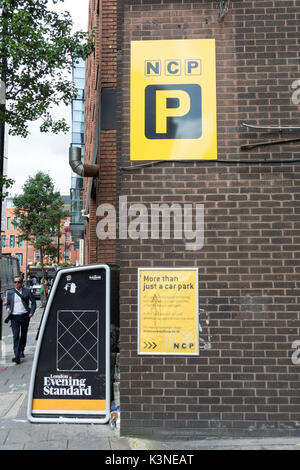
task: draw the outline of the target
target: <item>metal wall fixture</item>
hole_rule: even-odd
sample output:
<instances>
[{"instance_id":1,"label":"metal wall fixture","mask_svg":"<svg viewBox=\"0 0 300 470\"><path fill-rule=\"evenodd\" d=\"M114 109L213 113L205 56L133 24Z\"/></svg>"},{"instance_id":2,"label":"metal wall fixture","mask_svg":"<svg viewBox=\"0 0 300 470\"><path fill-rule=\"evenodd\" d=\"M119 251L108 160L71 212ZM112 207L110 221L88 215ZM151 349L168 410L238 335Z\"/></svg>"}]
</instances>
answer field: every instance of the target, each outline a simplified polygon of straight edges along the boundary
<instances>
[{"instance_id":1,"label":"metal wall fixture","mask_svg":"<svg viewBox=\"0 0 300 470\"><path fill-rule=\"evenodd\" d=\"M292 131L296 130L300 131L300 127L296 126L263 126L253 125L245 123L242 123L242 126L245 127L252 129L259 130L266 130L281 131L285 131L287 130Z\"/></svg>"},{"instance_id":2,"label":"metal wall fixture","mask_svg":"<svg viewBox=\"0 0 300 470\"><path fill-rule=\"evenodd\" d=\"M241 150L248 150L262 146L274 145L278 145L287 143L296 142L300 141L300 137L296 136L291 138L267 141L263 141L250 143L245 144L240 147ZM242 122L242 126L252 130L263 131L271 130L269 131L276 131L280 133L284 131L300 131L300 127L296 126L264 126L254 125L243 123Z\"/></svg>"},{"instance_id":3,"label":"metal wall fixture","mask_svg":"<svg viewBox=\"0 0 300 470\"><path fill-rule=\"evenodd\" d=\"M219 17L219 21L224 21L226 14L227 14L230 7L231 0L220 0L217 9L218 7Z\"/></svg>"},{"instance_id":4,"label":"metal wall fixture","mask_svg":"<svg viewBox=\"0 0 300 470\"><path fill-rule=\"evenodd\" d=\"M91 165L83 163L81 159L81 149L78 147L70 146L69 151L69 164L74 172L79 175L83 177L98 177L100 168L99 165L93 164Z\"/></svg>"}]
</instances>

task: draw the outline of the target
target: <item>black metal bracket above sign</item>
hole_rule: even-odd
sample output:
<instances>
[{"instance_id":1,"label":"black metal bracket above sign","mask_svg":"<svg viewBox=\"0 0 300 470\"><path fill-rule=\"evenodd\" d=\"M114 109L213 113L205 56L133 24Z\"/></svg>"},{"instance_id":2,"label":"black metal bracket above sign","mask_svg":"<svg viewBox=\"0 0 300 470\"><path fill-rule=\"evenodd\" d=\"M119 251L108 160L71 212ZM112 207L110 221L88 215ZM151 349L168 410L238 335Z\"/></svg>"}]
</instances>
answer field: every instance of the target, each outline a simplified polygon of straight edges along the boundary
<instances>
[{"instance_id":1,"label":"black metal bracket above sign","mask_svg":"<svg viewBox=\"0 0 300 470\"><path fill-rule=\"evenodd\" d=\"M264 131L276 131L280 133L280 134L284 131L293 131L300 132L300 127L296 126L267 126L255 125L244 123L242 123L242 126L250 129L263 132ZM297 136L292 138L286 139L281 139L268 141L264 141L244 144L239 148L242 150L247 150L262 146L286 144L287 143L300 141L300 138Z\"/></svg>"},{"instance_id":2,"label":"black metal bracket above sign","mask_svg":"<svg viewBox=\"0 0 300 470\"><path fill-rule=\"evenodd\" d=\"M298 126L264 126L254 125L243 123L242 122L242 126L245 127L252 129L258 130L262 130L262 131L266 130L277 131L295 131L300 131L300 127Z\"/></svg>"}]
</instances>

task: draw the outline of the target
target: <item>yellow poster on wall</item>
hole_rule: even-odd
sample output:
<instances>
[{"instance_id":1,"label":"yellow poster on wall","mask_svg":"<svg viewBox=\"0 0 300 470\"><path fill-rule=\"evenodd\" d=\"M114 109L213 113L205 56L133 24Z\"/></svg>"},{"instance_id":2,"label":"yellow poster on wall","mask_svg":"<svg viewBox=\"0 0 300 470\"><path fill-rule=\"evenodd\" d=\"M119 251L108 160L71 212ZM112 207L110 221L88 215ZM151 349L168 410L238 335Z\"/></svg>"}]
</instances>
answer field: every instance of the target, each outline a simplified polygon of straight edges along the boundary
<instances>
[{"instance_id":1,"label":"yellow poster on wall","mask_svg":"<svg viewBox=\"0 0 300 470\"><path fill-rule=\"evenodd\" d=\"M174 269L148 269L140 268L138 272L138 309L139 313L138 322L138 354L167 354L199 355L198 314L198 268Z\"/></svg>"},{"instance_id":2,"label":"yellow poster on wall","mask_svg":"<svg viewBox=\"0 0 300 470\"><path fill-rule=\"evenodd\" d=\"M182 40L131 41L131 95L130 99L131 107L130 152L130 160L188 160L217 159L217 123L216 100L216 72L215 39L189 39Z\"/></svg>"}]
</instances>

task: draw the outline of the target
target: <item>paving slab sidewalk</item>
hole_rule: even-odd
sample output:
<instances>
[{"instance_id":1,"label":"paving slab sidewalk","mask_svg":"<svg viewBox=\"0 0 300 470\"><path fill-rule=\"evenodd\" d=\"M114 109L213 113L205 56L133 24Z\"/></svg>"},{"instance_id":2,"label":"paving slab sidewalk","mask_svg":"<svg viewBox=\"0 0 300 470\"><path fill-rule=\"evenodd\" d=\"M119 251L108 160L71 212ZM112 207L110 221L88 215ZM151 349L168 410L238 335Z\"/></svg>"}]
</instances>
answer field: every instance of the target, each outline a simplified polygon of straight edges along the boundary
<instances>
[{"instance_id":1,"label":"paving slab sidewalk","mask_svg":"<svg viewBox=\"0 0 300 470\"><path fill-rule=\"evenodd\" d=\"M36 336L42 315L42 308L39 306L30 324L25 358L19 366L11 361L13 353L11 328L3 323L2 338L0 345L0 450L81 450L118 451L189 451L197 453L202 450L300 450L300 438L293 437L234 439L225 438L221 439L201 438L197 439L195 431L195 439L185 440L170 440L165 438L160 440L120 437L118 429L111 430L108 425L52 423L30 423L27 419L27 404L28 392L31 370L36 343Z\"/></svg>"}]
</instances>

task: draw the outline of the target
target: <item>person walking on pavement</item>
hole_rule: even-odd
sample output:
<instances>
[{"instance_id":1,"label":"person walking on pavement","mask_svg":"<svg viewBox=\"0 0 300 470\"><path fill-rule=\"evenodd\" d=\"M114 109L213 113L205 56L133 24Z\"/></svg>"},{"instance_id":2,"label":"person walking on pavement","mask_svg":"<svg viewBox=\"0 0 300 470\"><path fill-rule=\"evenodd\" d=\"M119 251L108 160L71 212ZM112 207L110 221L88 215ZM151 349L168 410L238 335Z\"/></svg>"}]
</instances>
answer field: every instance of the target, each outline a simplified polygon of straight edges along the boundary
<instances>
[{"instance_id":1,"label":"person walking on pavement","mask_svg":"<svg viewBox=\"0 0 300 470\"><path fill-rule=\"evenodd\" d=\"M24 350L26 345L29 322L36 309L36 301L30 290L30 289L23 287L23 280L22 276L16 276L14 279L14 289L12 289L7 292L6 303L6 307L8 315L6 322L11 321L11 325L13 336L13 344L15 357L11 360L17 364L20 364L20 357L24 357ZM29 303L31 304L29 308Z\"/></svg>"}]
</instances>

